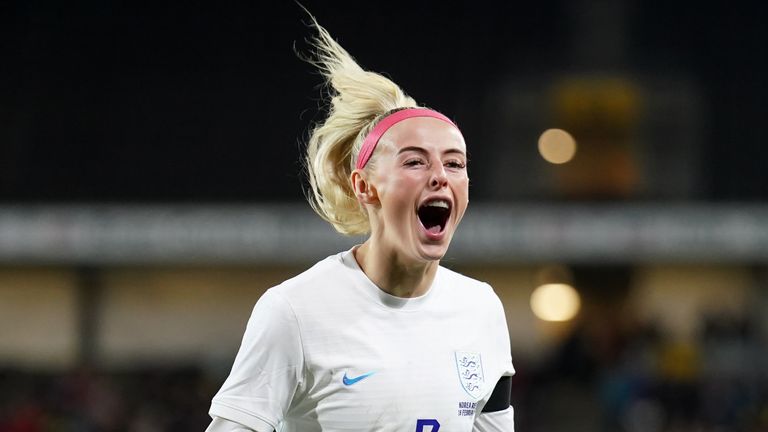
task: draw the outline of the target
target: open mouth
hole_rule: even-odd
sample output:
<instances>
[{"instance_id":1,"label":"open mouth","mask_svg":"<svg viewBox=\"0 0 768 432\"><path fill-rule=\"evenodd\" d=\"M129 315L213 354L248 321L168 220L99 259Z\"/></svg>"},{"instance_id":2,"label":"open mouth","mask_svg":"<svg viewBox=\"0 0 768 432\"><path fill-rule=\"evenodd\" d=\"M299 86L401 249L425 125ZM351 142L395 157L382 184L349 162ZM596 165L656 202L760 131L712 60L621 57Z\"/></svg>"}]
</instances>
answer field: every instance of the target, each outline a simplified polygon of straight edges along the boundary
<instances>
[{"instance_id":1,"label":"open mouth","mask_svg":"<svg viewBox=\"0 0 768 432\"><path fill-rule=\"evenodd\" d=\"M444 200L432 200L426 202L418 208L418 216L421 223L428 232L433 234L437 234L443 231L450 216L451 210L449 201Z\"/></svg>"}]
</instances>

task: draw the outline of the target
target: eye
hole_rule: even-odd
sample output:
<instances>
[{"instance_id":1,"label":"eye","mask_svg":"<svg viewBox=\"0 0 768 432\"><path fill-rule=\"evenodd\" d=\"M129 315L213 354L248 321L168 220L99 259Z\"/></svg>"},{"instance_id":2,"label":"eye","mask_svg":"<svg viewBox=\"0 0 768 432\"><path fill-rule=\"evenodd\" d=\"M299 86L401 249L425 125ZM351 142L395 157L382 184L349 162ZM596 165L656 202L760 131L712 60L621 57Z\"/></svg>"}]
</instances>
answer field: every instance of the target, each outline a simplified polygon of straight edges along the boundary
<instances>
[{"instance_id":1,"label":"eye","mask_svg":"<svg viewBox=\"0 0 768 432\"><path fill-rule=\"evenodd\" d=\"M402 164L405 166L411 167L423 165L426 164L424 160L420 158L410 158L412 159L408 159Z\"/></svg>"},{"instance_id":2,"label":"eye","mask_svg":"<svg viewBox=\"0 0 768 432\"><path fill-rule=\"evenodd\" d=\"M445 162L445 166L452 169L463 169L466 167L466 163L460 160L450 160Z\"/></svg>"}]
</instances>

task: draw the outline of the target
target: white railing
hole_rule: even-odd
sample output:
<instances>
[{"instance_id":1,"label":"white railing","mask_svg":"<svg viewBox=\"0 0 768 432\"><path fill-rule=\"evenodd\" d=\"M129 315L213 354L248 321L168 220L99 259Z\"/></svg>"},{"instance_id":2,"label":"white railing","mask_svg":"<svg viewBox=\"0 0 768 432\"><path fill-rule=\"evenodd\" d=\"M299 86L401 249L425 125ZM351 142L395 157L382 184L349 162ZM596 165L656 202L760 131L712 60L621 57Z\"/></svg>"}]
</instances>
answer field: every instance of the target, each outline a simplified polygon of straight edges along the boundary
<instances>
[{"instance_id":1,"label":"white railing","mask_svg":"<svg viewBox=\"0 0 768 432\"><path fill-rule=\"evenodd\" d=\"M310 262L360 242L362 238L350 238L339 235L302 203L278 205L82 205L0 206L0 263L105 265L110 264L219 263L246 263L285 264ZM642 204L620 205L510 204L472 203L452 246L448 258L469 262L626 262L681 261L768 262L768 205L734 204Z\"/></svg>"}]
</instances>

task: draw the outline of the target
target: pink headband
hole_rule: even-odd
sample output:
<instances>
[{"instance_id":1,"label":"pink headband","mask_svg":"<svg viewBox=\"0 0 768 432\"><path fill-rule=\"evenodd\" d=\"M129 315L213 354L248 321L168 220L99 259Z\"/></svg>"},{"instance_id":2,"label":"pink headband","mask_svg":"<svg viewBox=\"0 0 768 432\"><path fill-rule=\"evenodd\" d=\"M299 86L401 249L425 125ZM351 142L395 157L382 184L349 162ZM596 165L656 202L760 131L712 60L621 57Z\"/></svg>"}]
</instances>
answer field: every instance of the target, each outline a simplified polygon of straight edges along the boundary
<instances>
[{"instance_id":1,"label":"pink headband","mask_svg":"<svg viewBox=\"0 0 768 432\"><path fill-rule=\"evenodd\" d=\"M458 127L446 116L438 112L429 109L417 108L407 108L395 112L385 117L375 125L371 131L365 138L359 153L356 168L361 169L366 165L372 154L379 140L388 129L397 123L406 119L416 117L431 117L439 119L448 123L458 129Z\"/></svg>"}]
</instances>

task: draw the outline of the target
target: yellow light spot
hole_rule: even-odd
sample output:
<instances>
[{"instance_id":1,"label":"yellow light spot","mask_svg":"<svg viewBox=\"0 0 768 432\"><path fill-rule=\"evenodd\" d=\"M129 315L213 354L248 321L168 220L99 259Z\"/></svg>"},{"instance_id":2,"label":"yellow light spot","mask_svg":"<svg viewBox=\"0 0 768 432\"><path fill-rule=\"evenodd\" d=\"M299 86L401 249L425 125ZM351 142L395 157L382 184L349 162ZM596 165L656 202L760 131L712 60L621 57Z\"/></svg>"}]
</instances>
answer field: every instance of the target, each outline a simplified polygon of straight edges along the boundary
<instances>
[{"instance_id":1,"label":"yellow light spot","mask_svg":"<svg viewBox=\"0 0 768 432\"><path fill-rule=\"evenodd\" d=\"M560 129L548 129L542 133L539 139L538 144L539 151L542 157L549 162L555 164L563 164L569 162L575 155L577 148L576 142L572 136L564 130Z\"/></svg>"},{"instance_id":2,"label":"yellow light spot","mask_svg":"<svg viewBox=\"0 0 768 432\"><path fill-rule=\"evenodd\" d=\"M535 315L539 318L546 321L569 321L579 312L581 304L580 296L572 286L560 283L543 284L535 289L531 296L531 307Z\"/></svg>"}]
</instances>

